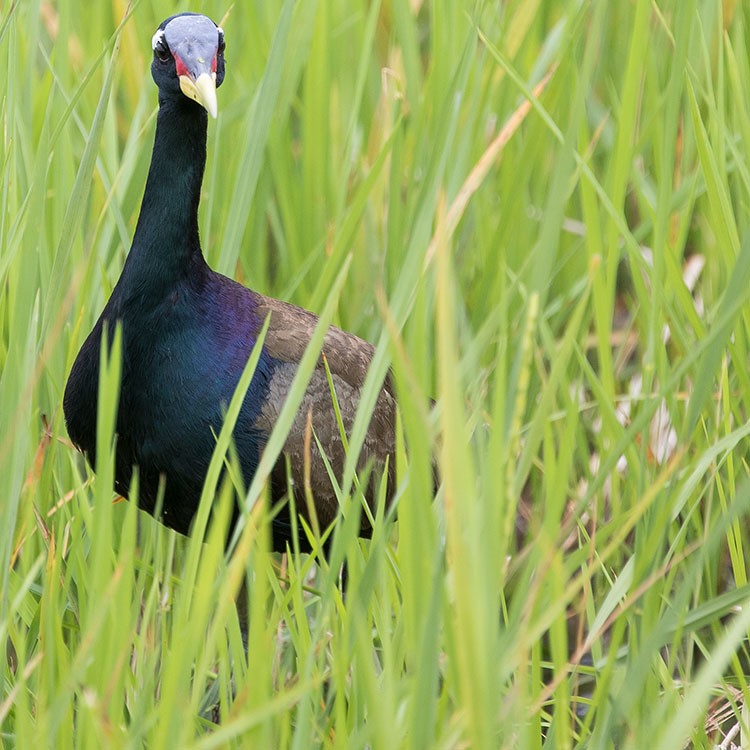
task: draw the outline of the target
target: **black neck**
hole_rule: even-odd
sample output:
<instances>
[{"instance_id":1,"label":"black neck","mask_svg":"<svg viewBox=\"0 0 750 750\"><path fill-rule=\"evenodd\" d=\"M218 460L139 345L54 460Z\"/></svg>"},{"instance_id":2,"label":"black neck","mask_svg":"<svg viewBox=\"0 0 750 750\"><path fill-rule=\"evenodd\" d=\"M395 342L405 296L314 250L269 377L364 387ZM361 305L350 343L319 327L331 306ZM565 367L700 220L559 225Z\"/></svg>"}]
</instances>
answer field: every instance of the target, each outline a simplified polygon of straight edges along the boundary
<instances>
[{"instance_id":1,"label":"black neck","mask_svg":"<svg viewBox=\"0 0 750 750\"><path fill-rule=\"evenodd\" d=\"M167 288L180 281L195 263L203 265L198 226L198 206L206 159L207 114L203 108L185 97L164 99L160 101L152 158L140 212L131 248L118 286L123 286L122 292L128 296L135 294L143 300L151 294L161 299Z\"/></svg>"}]
</instances>

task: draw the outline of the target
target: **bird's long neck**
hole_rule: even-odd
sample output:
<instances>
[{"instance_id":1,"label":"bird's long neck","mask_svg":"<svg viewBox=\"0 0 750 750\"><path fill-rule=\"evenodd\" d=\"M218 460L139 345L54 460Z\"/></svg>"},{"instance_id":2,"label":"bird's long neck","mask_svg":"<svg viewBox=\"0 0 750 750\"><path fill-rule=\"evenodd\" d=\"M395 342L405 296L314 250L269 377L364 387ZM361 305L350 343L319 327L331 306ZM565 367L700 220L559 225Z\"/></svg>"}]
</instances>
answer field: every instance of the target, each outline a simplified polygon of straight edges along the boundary
<instances>
[{"instance_id":1,"label":"bird's long neck","mask_svg":"<svg viewBox=\"0 0 750 750\"><path fill-rule=\"evenodd\" d=\"M160 102L152 158L140 212L131 248L118 286L123 286L122 293L129 297L136 296L145 301L151 294L155 299L162 298L169 288L180 281L196 266L205 267L201 251L198 226L198 206L206 159L206 142L207 120L205 109L184 97L180 99L165 99Z\"/></svg>"}]
</instances>

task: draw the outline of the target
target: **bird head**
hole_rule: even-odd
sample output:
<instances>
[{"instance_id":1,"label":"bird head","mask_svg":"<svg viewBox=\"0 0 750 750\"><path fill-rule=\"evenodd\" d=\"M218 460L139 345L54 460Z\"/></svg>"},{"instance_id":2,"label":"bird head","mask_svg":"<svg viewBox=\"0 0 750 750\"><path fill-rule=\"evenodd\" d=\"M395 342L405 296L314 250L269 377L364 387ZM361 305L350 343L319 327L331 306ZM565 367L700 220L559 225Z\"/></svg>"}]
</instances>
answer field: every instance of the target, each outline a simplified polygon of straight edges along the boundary
<instances>
[{"instance_id":1,"label":"bird head","mask_svg":"<svg viewBox=\"0 0 750 750\"><path fill-rule=\"evenodd\" d=\"M225 46L223 30L207 17L199 14L186 13L169 17L159 26L152 39L153 54L152 75L163 96L177 96L181 94L199 103L213 117L217 117L217 103L216 90L222 83L225 71L224 50Z\"/></svg>"}]
</instances>

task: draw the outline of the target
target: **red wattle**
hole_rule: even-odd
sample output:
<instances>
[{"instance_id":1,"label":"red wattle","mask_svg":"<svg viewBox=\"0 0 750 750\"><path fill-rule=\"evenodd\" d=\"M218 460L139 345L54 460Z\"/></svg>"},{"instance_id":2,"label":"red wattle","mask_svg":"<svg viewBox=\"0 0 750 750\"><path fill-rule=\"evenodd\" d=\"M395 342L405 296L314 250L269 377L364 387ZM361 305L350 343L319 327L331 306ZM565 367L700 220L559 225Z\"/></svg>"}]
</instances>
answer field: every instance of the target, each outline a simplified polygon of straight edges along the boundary
<instances>
[{"instance_id":1,"label":"red wattle","mask_svg":"<svg viewBox=\"0 0 750 750\"><path fill-rule=\"evenodd\" d=\"M174 56L177 75L180 76L185 75L189 75L188 70L181 58L175 54Z\"/></svg>"}]
</instances>

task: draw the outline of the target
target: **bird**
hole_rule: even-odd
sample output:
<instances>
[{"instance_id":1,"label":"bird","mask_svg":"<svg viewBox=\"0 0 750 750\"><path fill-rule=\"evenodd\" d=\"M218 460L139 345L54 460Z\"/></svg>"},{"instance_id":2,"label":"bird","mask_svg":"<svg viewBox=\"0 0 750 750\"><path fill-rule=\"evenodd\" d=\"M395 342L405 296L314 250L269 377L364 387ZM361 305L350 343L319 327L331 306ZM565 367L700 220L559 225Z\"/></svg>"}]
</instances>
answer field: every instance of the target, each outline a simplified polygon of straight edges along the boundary
<instances>
[{"instance_id":1,"label":"bird","mask_svg":"<svg viewBox=\"0 0 750 750\"><path fill-rule=\"evenodd\" d=\"M83 343L69 373L62 402L66 425L71 440L95 468L98 382L104 332L121 328L121 379L115 443L115 491L128 498L137 472L137 503L152 515L160 504L162 524L187 535L197 511L206 474L227 407L267 318L268 326L258 361L232 434L245 486L249 486L319 317L315 313L259 293L211 269L203 257L197 214L205 166L208 121L218 115L217 92L225 77L225 41L223 29L204 14L182 13L165 19L153 35L151 73L158 90L158 110L151 162L131 245L118 280L95 325ZM270 498L280 508L271 521L272 549L283 552L293 540L290 505L281 501L292 492L298 513L311 523L303 489L307 462L318 527L327 529L336 520L339 505L329 473L315 440L305 442L308 420L336 477L340 480L346 458L323 356L327 362L345 431L351 430L365 379L375 354L373 345L332 325L326 331L322 352L269 480ZM385 476L388 503L395 493L396 397L390 372L380 388L358 461L358 469L374 469L364 495L374 509L378 473ZM372 531L366 514L362 512L359 533L366 538ZM307 538L299 538L300 550L311 551Z\"/></svg>"}]
</instances>

